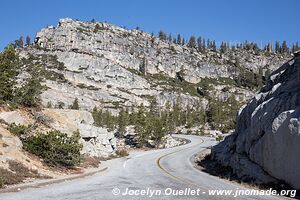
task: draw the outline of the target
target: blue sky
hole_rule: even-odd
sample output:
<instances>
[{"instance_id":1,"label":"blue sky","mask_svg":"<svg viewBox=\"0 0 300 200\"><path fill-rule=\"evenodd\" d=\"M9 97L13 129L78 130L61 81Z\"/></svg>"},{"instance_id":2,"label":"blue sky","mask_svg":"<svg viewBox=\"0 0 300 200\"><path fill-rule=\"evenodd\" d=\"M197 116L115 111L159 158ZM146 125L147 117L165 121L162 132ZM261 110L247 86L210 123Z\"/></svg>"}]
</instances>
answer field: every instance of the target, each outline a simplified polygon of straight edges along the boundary
<instances>
[{"instance_id":1,"label":"blue sky","mask_svg":"<svg viewBox=\"0 0 300 200\"><path fill-rule=\"evenodd\" d=\"M300 22L299 18L300 0L208 0L204 1L196 0L108 0L42 0L28 0L24 1L10 0L1 2L0 13L0 49L2 49L9 43L17 39L21 35L34 37L35 33L47 25L57 25L59 18L69 17L86 21L89 21L94 18L98 21L106 21L114 24L131 28L139 27L144 31L157 33L160 29L173 34L181 33L186 39L191 35L214 39L218 42L223 41L256 41L258 44L263 43L287 40L289 45L293 42L300 41Z\"/></svg>"}]
</instances>

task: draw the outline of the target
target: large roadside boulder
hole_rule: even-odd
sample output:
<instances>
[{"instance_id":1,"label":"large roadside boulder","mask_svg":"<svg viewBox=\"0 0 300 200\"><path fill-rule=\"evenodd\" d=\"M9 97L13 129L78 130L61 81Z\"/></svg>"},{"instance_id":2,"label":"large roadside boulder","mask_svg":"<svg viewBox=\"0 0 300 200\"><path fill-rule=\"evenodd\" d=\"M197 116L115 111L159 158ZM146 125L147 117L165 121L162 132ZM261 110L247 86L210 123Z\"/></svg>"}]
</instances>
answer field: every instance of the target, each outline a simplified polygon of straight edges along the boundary
<instances>
[{"instance_id":1,"label":"large roadside boulder","mask_svg":"<svg viewBox=\"0 0 300 200\"><path fill-rule=\"evenodd\" d=\"M228 137L218 145L213 148L212 155L215 160L226 166L230 166L239 178L244 179L252 179L260 183L267 183L274 182L275 179L282 180L289 184L295 188L300 189L300 129L300 56L295 54L295 57L275 71L270 76L265 87L262 88L260 93L255 96L238 114L236 132Z\"/></svg>"},{"instance_id":2,"label":"large roadside boulder","mask_svg":"<svg viewBox=\"0 0 300 200\"><path fill-rule=\"evenodd\" d=\"M90 156L103 157L107 157L115 153L116 143L116 139L114 136L114 132L110 132L105 128L98 127L94 126L94 120L91 113L87 111L76 110L64 109L44 109L43 113L54 120L49 124L52 128L68 134L72 134L74 132L78 130L80 132L81 140L80 140L83 145L82 153Z\"/></svg>"}]
</instances>

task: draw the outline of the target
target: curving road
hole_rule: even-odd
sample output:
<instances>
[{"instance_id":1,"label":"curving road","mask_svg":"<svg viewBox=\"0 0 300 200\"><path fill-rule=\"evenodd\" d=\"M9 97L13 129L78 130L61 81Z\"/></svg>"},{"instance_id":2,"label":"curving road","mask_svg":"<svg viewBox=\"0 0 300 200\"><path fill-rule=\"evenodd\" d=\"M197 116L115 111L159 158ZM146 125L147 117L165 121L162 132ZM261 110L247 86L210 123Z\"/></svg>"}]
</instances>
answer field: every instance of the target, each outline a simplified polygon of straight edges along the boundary
<instances>
[{"instance_id":1,"label":"curving road","mask_svg":"<svg viewBox=\"0 0 300 200\"><path fill-rule=\"evenodd\" d=\"M89 177L74 180L51 185L39 188L30 188L19 192L9 193L0 193L0 200L86 200L135 199L231 199L237 199L232 195L223 196L213 195L209 195L209 190L216 189L233 189L233 195L237 188L242 189L246 189L237 184L209 175L194 168L190 160L192 156L210 146L215 144L215 140L207 137L189 136L179 135L179 137L189 139L191 143L174 148L157 150L144 152L136 152L126 158L114 159L103 163L109 169ZM274 199L274 197L262 196L239 196L238 199ZM125 192L130 189L130 194ZM114 196L113 192L118 194Z\"/></svg>"}]
</instances>

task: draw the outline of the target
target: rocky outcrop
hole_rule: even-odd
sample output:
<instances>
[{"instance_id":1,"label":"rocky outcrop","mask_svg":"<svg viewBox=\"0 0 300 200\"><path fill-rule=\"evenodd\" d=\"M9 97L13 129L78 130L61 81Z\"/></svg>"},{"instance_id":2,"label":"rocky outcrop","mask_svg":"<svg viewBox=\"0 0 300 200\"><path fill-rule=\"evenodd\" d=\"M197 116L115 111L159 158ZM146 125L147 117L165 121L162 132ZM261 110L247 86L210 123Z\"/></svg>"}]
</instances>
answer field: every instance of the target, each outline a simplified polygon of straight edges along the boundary
<instances>
[{"instance_id":1,"label":"rocky outcrop","mask_svg":"<svg viewBox=\"0 0 300 200\"><path fill-rule=\"evenodd\" d=\"M242 179L251 179L259 183L266 183L275 182L275 179L284 181L297 189L300 189L300 158L299 154L300 150L300 92L299 88L300 82L300 56L296 54L294 58L272 73L265 87L262 88L260 93L255 96L245 107L241 109L237 118L237 127L235 133L229 136L222 142L213 148L212 157L225 166L230 166L238 177Z\"/></svg>"},{"instance_id":2,"label":"rocky outcrop","mask_svg":"<svg viewBox=\"0 0 300 200\"><path fill-rule=\"evenodd\" d=\"M10 111L8 112L0 112L0 120L2 120L7 124L11 124L13 123L23 125L28 125L30 122L30 120L25 117L27 116L23 116L22 117L21 112L15 111Z\"/></svg>"},{"instance_id":3,"label":"rocky outcrop","mask_svg":"<svg viewBox=\"0 0 300 200\"><path fill-rule=\"evenodd\" d=\"M43 113L54 120L49 124L52 128L68 134L72 134L74 132L78 130L80 132L81 140L80 140L83 145L83 148L81 153L89 156L102 157L107 157L112 155L115 153L116 143L116 139L114 136L114 132L109 132L106 128L96 127L94 125L94 120L90 112L85 111L62 109L44 109Z\"/></svg>"},{"instance_id":4,"label":"rocky outcrop","mask_svg":"<svg viewBox=\"0 0 300 200\"><path fill-rule=\"evenodd\" d=\"M27 153L22 149L23 146L21 140L16 136L11 134L6 128L6 127L0 124L0 147L1 145L0 152L0 168L4 169L9 170L10 162L13 161L19 163L21 163L25 168L36 171L41 175L51 176L55 177L60 173L53 172L38 159ZM21 173L25 173L27 172L23 172Z\"/></svg>"},{"instance_id":5,"label":"rocky outcrop","mask_svg":"<svg viewBox=\"0 0 300 200\"><path fill-rule=\"evenodd\" d=\"M171 148L177 146L178 146L184 143L184 142L178 140L180 139L175 139L175 138L169 135L167 135L162 138L162 143L161 148Z\"/></svg>"},{"instance_id":6,"label":"rocky outcrop","mask_svg":"<svg viewBox=\"0 0 300 200\"><path fill-rule=\"evenodd\" d=\"M31 55L43 62L49 72L46 82L47 89L41 96L44 105L51 104L55 107L59 104L66 109L77 97L81 109L90 110L95 106L110 109L116 108L120 105L128 107L135 107L141 104L148 106L151 99L156 98L162 108L168 101L172 106L180 96L183 108L200 105L204 107L208 104L205 99L181 86L175 88L174 81L178 78L191 84L190 86L195 88L197 83L205 77L214 78L229 78L240 73L240 66L245 69L257 72L259 68L265 69L274 69L286 60L274 54L267 58L264 54L248 53L238 50L221 54L212 50L202 53L185 45L181 46L161 40L154 36L139 30L127 30L110 24L98 22L83 22L67 18L60 20L58 26L50 26L37 33L34 45L19 50L20 56L29 58ZM242 96L237 98L248 100L253 94L248 91L242 91ZM224 99L229 95L225 94Z\"/></svg>"}]
</instances>

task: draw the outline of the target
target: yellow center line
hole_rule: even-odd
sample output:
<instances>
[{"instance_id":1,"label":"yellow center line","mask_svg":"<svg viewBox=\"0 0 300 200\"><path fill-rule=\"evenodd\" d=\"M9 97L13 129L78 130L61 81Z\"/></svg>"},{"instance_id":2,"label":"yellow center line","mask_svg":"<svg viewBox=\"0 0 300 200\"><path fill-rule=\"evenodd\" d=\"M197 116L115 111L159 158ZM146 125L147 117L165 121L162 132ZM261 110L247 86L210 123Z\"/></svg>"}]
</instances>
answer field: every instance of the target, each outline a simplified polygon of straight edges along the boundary
<instances>
[{"instance_id":1,"label":"yellow center line","mask_svg":"<svg viewBox=\"0 0 300 200\"><path fill-rule=\"evenodd\" d=\"M179 152L187 149L192 148L200 144L204 143L204 141L205 140L201 139L202 142L197 144L190 147L189 147L172 152L164 155L158 158L156 162L159 168L165 173L171 177L176 180L184 183L190 185L194 186L200 189L205 190L204 188L193 182L189 180L187 180L183 178L176 176L171 173L161 165L161 160L169 156Z\"/></svg>"}]
</instances>

